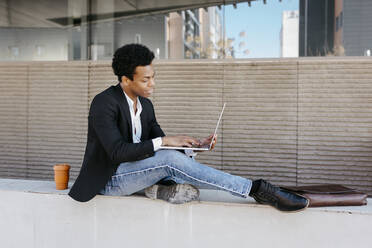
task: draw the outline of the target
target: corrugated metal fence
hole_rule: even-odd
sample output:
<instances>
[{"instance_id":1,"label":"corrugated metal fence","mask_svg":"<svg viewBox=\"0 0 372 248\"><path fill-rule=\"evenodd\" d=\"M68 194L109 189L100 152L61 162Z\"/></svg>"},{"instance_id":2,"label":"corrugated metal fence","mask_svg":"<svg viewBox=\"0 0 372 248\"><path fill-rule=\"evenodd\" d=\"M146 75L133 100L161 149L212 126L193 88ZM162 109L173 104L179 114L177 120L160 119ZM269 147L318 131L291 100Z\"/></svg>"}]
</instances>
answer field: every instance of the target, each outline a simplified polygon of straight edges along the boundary
<instances>
[{"instance_id":1,"label":"corrugated metal fence","mask_svg":"<svg viewBox=\"0 0 372 248\"><path fill-rule=\"evenodd\" d=\"M310 59L301 59L200 61L176 61L168 60L155 62L156 73L156 91L152 98L159 123L168 135L185 134L201 137L212 133L223 103L228 102L219 134L219 142L214 151L198 155L199 161L228 172L254 179L263 178L282 185L299 185L315 183L340 183L357 188L372 194L372 60L367 58L332 58ZM107 87L116 83L116 78L113 74L109 62L29 62L25 63L0 63L0 177L13 178L53 179L52 166L56 163L68 163L72 165L72 178L76 178L82 162L86 139L89 104L95 95Z\"/></svg>"}]
</instances>

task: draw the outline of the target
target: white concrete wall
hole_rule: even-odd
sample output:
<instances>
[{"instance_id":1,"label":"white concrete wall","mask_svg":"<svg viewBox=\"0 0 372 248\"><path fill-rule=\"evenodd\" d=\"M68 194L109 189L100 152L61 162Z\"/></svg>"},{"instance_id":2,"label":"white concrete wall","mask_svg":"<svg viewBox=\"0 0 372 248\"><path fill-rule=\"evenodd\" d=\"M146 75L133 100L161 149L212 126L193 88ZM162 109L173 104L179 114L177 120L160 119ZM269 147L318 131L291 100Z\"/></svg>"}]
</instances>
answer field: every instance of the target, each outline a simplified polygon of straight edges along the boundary
<instances>
[{"instance_id":1,"label":"white concrete wall","mask_svg":"<svg viewBox=\"0 0 372 248\"><path fill-rule=\"evenodd\" d=\"M269 247L284 248L295 247L340 248L344 247L363 248L371 247L370 238L372 234L372 206L340 208L316 208L297 213L283 213L267 206L258 205L249 200L242 201L217 191L202 191L201 199L209 201L196 202L180 205L172 205L159 200L151 200L141 196L121 197L98 196L87 203L77 203L66 195L67 191L56 191L52 182L31 181L0 179L0 248L20 247L35 248L47 248L62 247L66 248L99 247L164 247L186 248L191 247L224 247ZM224 200L231 203L212 202Z\"/></svg>"}]
</instances>

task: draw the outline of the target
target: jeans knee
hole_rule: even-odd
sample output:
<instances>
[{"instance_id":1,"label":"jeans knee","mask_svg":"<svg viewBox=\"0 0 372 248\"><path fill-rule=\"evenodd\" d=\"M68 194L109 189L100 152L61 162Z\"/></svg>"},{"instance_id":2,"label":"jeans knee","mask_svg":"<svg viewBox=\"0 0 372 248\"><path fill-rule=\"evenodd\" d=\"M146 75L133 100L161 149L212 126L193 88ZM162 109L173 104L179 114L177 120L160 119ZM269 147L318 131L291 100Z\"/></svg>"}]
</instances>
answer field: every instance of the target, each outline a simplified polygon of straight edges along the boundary
<instances>
[{"instance_id":1,"label":"jeans knee","mask_svg":"<svg viewBox=\"0 0 372 248\"><path fill-rule=\"evenodd\" d=\"M185 154L176 150L169 150L167 154L166 155L167 160L173 163L181 162L184 158L185 160Z\"/></svg>"},{"instance_id":2,"label":"jeans knee","mask_svg":"<svg viewBox=\"0 0 372 248\"><path fill-rule=\"evenodd\" d=\"M158 155L164 157L169 158L173 156L177 156L180 152L176 151L178 150L163 149L165 150L160 150L155 153Z\"/></svg>"}]
</instances>

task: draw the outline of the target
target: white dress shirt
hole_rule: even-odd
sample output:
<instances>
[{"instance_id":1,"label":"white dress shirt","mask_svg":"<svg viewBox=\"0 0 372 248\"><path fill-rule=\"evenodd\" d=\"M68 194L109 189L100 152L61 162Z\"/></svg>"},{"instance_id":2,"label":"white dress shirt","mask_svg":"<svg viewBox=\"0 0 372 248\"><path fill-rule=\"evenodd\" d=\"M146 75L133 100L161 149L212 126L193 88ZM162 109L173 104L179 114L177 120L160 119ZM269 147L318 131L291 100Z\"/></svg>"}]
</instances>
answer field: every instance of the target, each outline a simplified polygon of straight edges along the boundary
<instances>
[{"instance_id":1,"label":"white dress shirt","mask_svg":"<svg viewBox=\"0 0 372 248\"><path fill-rule=\"evenodd\" d=\"M140 115L142 111L142 106L137 96L137 111L135 112L134 108L134 104L133 100L129 97L128 97L126 93L124 92L125 95L128 103L131 117L132 131L133 143L139 143L141 140L142 131L141 120Z\"/></svg>"},{"instance_id":2,"label":"white dress shirt","mask_svg":"<svg viewBox=\"0 0 372 248\"><path fill-rule=\"evenodd\" d=\"M131 117L132 131L133 143L137 143L141 142L142 128L140 115L142 111L142 106L137 96L137 110L135 113L134 107L134 103L132 99L123 91L128 103ZM155 151L159 150L162 144L162 140L161 137L159 137L152 140L154 148L154 152Z\"/></svg>"},{"instance_id":3,"label":"white dress shirt","mask_svg":"<svg viewBox=\"0 0 372 248\"><path fill-rule=\"evenodd\" d=\"M131 118L132 127L132 131L133 143L137 143L141 142L142 128L140 115L142 111L142 106L137 96L137 112L134 111L134 103L132 99L123 91L126 97L129 107ZM162 140L161 136L156 138L152 139L154 150L155 151L159 150L162 144ZM185 155L193 157L197 155L198 154L190 150L185 150Z\"/></svg>"}]
</instances>

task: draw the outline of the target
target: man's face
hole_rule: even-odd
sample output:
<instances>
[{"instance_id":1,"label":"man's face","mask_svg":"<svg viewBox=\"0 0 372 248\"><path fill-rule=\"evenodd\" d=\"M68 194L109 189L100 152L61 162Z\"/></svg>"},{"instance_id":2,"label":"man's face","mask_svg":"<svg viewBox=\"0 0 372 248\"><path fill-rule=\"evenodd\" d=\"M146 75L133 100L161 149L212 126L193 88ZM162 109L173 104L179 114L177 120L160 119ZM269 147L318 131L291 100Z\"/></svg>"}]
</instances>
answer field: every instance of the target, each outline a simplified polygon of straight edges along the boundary
<instances>
[{"instance_id":1,"label":"man's face","mask_svg":"<svg viewBox=\"0 0 372 248\"><path fill-rule=\"evenodd\" d=\"M155 74L152 63L151 65L143 66L137 66L135 72L133 76L133 80L128 79L130 78L123 77L124 89L126 93L129 97L135 98L138 96L147 97L145 98L150 97L153 92L155 84L154 78Z\"/></svg>"}]
</instances>

